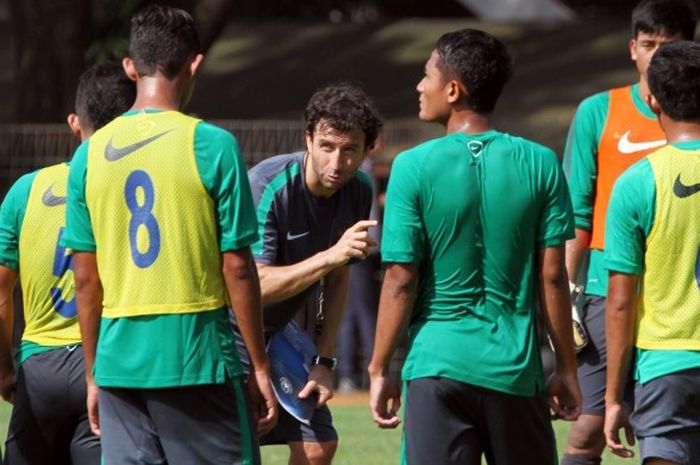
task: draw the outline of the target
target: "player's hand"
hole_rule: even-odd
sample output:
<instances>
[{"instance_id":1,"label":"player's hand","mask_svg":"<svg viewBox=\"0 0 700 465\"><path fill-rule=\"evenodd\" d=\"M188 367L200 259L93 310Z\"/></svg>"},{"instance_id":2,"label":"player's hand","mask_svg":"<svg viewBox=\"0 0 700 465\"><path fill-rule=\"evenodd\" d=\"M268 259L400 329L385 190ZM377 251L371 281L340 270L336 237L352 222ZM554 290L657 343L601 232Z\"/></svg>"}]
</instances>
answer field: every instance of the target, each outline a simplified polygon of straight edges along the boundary
<instances>
[{"instance_id":1,"label":"player's hand","mask_svg":"<svg viewBox=\"0 0 700 465\"><path fill-rule=\"evenodd\" d=\"M15 373L13 369L3 370L0 373L0 397L5 401L9 403L14 403L15 391L15 384L14 380L15 376Z\"/></svg>"},{"instance_id":2,"label":"player's hand","mask_svg":"<svg viewBox=\"0 0 700 465\"><path fill-rule=\"evenodd\" d=\"M580 416L582 399L576 373L562 373L556 372L548 379L548 384L549 406L553 413L553 419L562 419L566 421L574 421Z\"/></svg>"},{"instance_id":3,"label":"player's hand","mask_svg":"<svg viewBox=\"0 0 700 465\"><path fill-rule=\"evenodd\" d=\"M255 370L249 377L248 382L249 392L254 420L257 424L257 431L260 436L268 433L274 428L277 423L278 417L277 402L271 384L269 376L269 371L265 369Z\"/></svg>"},{"instance_id":4,"label":"player's hand","mask_svg":"<svg viewBox=\"0 0 700 465\"><path fill-rule=\"evenodd\" d=\"M370 374L370 408L374 422L382 429L392 429L397 427L401 421L398 414L401 404L400 391L396 383L387 376L383 375L374 375Z\"/></svg>"},{"instance_id":5,"label":"player's hand","mask_svg":"<svg viewBox=\"0 0 700 465\"><path fill-rule=\"evenodd\" d=\"M100 435L99 414L98 404L99 394L99 388L93 381L87 381L87 407L89 424L93 433L98 436Z\"/></svg>"},{"instance_id":6,"label":"player's hand","mask_svg":"<svg viewBox=\"0 0 700 465\"><path fill-rule=\"evenodd\" d=\"M319 408L334 396L332 371L327 367L320 365L313 365L310 370L308 380L303 389L299 392L298 397L305 400L308 397L314 392L318 392L318 398L316 408Z\"/></svg>"},{"instance_id":7,"label":"player's hand","mask_svg":"<svg viewBox=\"0 0 700 465\"><path fill-rule=\"evenodd\" d=\"M626 458L630 458L634 456L634 452L623 445L620 437L619 430L623 427L627 443L631 446L635 444L635 439L632 428L629 422L627 409L619 403L610 405L606 405L606 410L604 428L604 434L609 450L615 455Z\"/></svg>"},{"instance_id":8,"label":"player's hand","mask_svg":"<svg viewBox=\"0 0 700 465\"><path fill-rule=\"evenodd\" d=\"M345 231L345 232L335 245L327 250L329 261L336 266L342 266L352 259L365 259L369 254L372 248L377 245L376 241L369 235L368 229L377 225L377 221L373 220L361 220L356 223Z\"/></svg>"}]
</instances>

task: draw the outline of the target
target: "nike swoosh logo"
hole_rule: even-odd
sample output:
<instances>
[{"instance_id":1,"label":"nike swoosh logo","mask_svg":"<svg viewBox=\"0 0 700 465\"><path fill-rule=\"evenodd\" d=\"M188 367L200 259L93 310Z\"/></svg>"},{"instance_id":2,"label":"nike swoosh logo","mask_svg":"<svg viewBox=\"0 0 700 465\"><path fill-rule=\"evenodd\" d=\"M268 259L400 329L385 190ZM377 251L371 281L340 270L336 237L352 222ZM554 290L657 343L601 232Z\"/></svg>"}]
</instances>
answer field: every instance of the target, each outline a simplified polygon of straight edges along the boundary
<instances>
[{"instance_id":1,"label":"nike swoosh logo","mask_svg":"<svg viewBox=\"0 0 700 465\"><path fill-rule=\"evenodd\" d=\"M110 138L110 140L105 148L104 156L107 161L116 161L147 145L168 133L174 129L171 129L135 143L122 147L114 147Z\"/></svg>"},{"instance_id":2,"label":"nike swoosh logo","mask_svg":"<svg viewBox=\"0 0 700 465\"><path fill-rule=\"evenodd\" d=\"M44 193L42 197L42 203L47 206L50 207L61 205L66 203L66 196L57 196L52 193L53 183Z\"/></svg>"},{"instance_id":3,"label":"nike swoosh logo","mask_svg":"<svg viewBox=\"0 0 700 465\"><path fill-rule=\"evenodd\" d=\"M700 192L700 183L695 184L691 185L685 185L680 181L680 173L676 179L673 187L673 191L676 196L680 198L685 198Z\"/></svg>"},{"instance_id":4,"label":"nike swoosh logo","mask_svg":"<svg viewBox=\"0 0 700 465\"><path fill-rule=\"evenodd\" d=\"M307 232L306 232L299 234L292 235L291 232L288 232L287 235L287 240L294 240L305 236L309 234L308 230Z\"/></svg>"},{"instance_id":5,"label":"nike swoosh logo","mask_svg":"<svg viewBox=\"0 0 700 465\"><path fill-rule=\"evenodd\" d=\"M660 140L644 142L632 142L628 139L631 131L626 131L622 136L618 142L617 148L620 153L629 154L652 149L666 145L666 140Z\"/></svg>"}]
</instances>

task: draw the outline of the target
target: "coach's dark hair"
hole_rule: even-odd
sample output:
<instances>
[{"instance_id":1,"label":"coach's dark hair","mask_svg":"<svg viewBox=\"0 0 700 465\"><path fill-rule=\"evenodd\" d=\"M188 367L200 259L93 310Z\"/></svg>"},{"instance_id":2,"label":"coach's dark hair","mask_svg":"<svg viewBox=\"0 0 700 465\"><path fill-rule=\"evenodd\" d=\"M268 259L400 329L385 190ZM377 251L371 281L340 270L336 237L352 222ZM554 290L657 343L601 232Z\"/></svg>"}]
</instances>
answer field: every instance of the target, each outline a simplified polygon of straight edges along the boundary
<instances>
[{"instance_id":1,"label":"coach's dark hair","mask_svg":"<svg viewBox=\"0 0 700 465\"><path fill-rule=\"evenodd\" d=\"M456 79L466 87L467 95L467 103L471 109L479 113L491 113L495 107L503 88L512 75L512 60L505 45L494 37L480 30L468 29L443 34L438 40L435 48L439 57L437 66L446 80Z\"/></svg>"},{"instance_id":2,"label":"coach's dark hair","mask_svg":"<svg viewBox=\"0 0 700 465\"><path fill-rule=\"evenodd\" d=\"M355 129L361 129L365 136L365 148L373 148L383 124L371 99L361 88L349 83L340 83L326 86L316 91L310 99L304 112L304 117L306 125L306 132L313 135L317 125L321 120L336 131L345 132Z\"/></svg>"},{"instance_id":3,"label":"coach's dark hair","mask_svg":"<svg viewBox=\"0 0 700 465\"><path fill-rule=\"evenodd\" d=\"M120 64L109 62L91 66L80 76L77 89L75 103L75 109L82 127L90 132L96 131L127 110L133 105L136 97L136 84L128 78Z\"/></svg>"},{"instance_id":4,"label":"coach's dark hair","mask_svg":"<svg viewBox=\"0 0 700 465\"><path fill-rule=\"evenodd\" d=\"M150 5L136 13L132 18L129 48L129 53L140 76L152 76L159 72L169 79L174 78L183 68L189 59L200 52L200 41L191 15L184 10L156 5Z\"/></svg>"},{"instance_id":5,"label":"coach's dark hair","mask_svg":"<svg viewBox=\"0 0 700 465\"><path fill-rule=\"evenodd\" d=\"M700 44L689 41L679 41L661 46L654 54L648 69L648 80L651 93L660 105L663 112L674 121L700 121Z\"/></svg>"},{"instance_id":6,"label":"coach's dark hair","mask_svg":"<svg viewBox=\"0 0 700 465\"><path fill-rule=\"evenodd\" d=\"M687 0L643 0L632 10L632 34L635 39L641 31L648 34L662 34L675 35L679 34L683 40L692 40L694 36L697 20L697 16L693 6Z\"/></svg>"}]
</instances>

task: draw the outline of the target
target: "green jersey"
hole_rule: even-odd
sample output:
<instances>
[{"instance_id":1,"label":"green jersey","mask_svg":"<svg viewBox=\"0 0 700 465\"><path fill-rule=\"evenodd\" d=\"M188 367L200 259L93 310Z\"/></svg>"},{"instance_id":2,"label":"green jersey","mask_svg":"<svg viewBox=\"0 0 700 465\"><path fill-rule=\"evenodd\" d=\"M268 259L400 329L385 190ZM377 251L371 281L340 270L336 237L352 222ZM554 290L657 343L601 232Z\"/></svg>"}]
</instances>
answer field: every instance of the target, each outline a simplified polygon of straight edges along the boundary
<instances>
[{"instance_id":1,"label":"green jersey","mask_svg":"<svg viewBox=\"0 0 700 465\"><path fill-rule=\"evenodd\" d=\"M657 189L654 174L648 158L644 158L628 169L615 183L608 210L609 221L606 226L605 266L612 271L640 276L644 273L646 241L652 229L656 212ZM653 350L637 349L637 355L635 362L634 378L641 383L645 383L664 375L692 368L700 367L700 352L689 350ZM678 149L695 151L700 150L700 140L674 144Z\"/></svg>"},{"instance_id":2,"label":"green jersey","mask_svg":"<svg viewBox=\"0 0 700 465\"><path fill-rule=\"evenodd\" d=\"M226 377L243 373L236 352L226 306L214 311L109 318L103 317L101 322L94 369L95 380L99 386L144 388L171 387L225 382ZM218 229L218 248L220 252L239 249L248 246L257 240L257 223L250 189L243 160L235 140L228 132L205 122L199 122L195 127L192 141L197 173L202 184L213 201ZM64 237L64 245L76 251L94 252L96 248L91 219L86 200L86 180L89 144L87 140L77 150L73 159L68 183L67 228ZM137 112L127 112L123 117L134 118ZM192 276L193 280L203 277ZM183 169L190 168L184 163Z\"/></svg>"},{"instance_id":3,"label":"green jersey","mask_svg":"<svg viewBox=\"0 0 700 465\"><path fill-rule=\"evenodd\" d=\"M415 263L419 269L419 287L409 327L410 346L403 372L404 379L438 376L517 395L533 396L544 387L535 323L537 292L535 272L538 250L561 244L573 236L574 225L567 185L557 157L551 150L527 140L495 131L472 135L454 133L422 144L399 155L393 165L388 187L384 223L384 239L381 251L384 262Z\"/></svg>"}]
</instances>

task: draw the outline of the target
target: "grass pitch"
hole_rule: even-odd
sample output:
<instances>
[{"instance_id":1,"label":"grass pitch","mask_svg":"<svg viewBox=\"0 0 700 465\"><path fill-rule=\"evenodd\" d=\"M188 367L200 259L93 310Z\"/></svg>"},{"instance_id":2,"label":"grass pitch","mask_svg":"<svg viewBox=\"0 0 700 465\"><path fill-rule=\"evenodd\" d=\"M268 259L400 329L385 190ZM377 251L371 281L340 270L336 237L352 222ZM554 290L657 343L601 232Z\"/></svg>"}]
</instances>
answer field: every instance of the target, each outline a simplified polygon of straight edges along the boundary
<instances>
[{"instance_id":1,"label":"grass pitch","mask_svg":"<svg viewBox=\"0 0 700 465\"><path fill-rule=\"evenodd\" d=\"M334 465L398 465L401 436L401 430L380 430L374 426L369 412L367 396L363 394L350 396L339 396L331 401L331 408L334 419L334 423L339 433L340 441ZM262 461L264 465L287 465L288 451L287 446L267 446L262 448ZM569 423L558 421L553 423L560 457L566 442L566 438L570 427ZM11 406L3 401L0 405L0 432L4 449L4 440L10 416ZM639 462L637 457L627 460L616 457L606 451L603 456L603 465L631 465Z\"/></svg>"}]
</instances>

